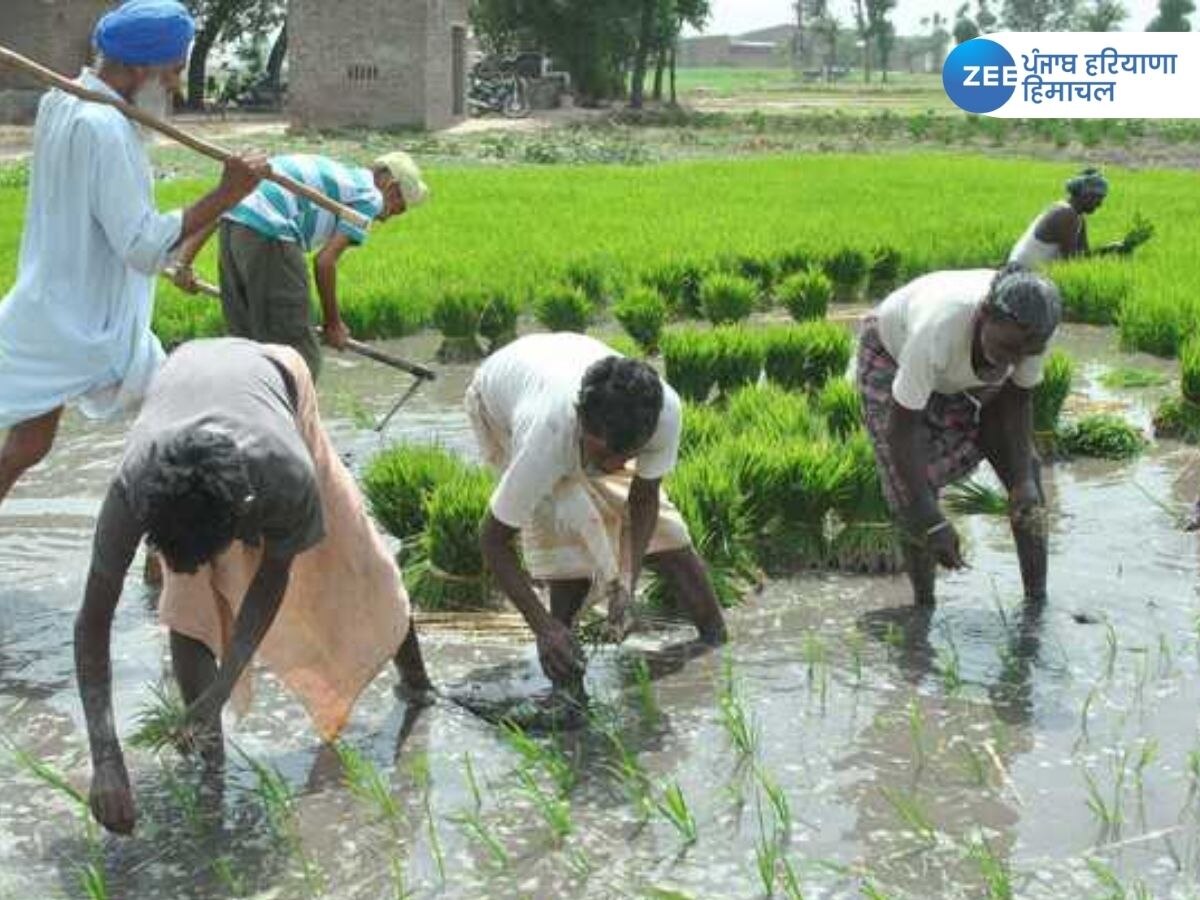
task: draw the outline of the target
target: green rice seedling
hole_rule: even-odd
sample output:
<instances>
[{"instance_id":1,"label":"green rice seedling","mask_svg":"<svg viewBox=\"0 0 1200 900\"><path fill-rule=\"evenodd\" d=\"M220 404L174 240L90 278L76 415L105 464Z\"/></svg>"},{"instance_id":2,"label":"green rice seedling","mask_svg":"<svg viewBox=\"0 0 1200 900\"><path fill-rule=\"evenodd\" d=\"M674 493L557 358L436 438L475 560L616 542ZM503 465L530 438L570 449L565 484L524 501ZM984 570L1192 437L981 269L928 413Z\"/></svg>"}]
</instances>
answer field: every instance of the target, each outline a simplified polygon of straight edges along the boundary
<instances>
[{"instance_id":1,"label":"green rice seedling","mask_svg":"<svg viewBox=\"0 0 1200 900\"><path fill-rule=\"evenodd\" d=\"M1146 446L1146 439L1138 429L1117 415L1103 413L1086 416L1062 430L1060 444L1063 451L1070 455L1115 460L1126 460L1138 456Z\"/></svg>"},{"instance_id":2,"label":"green rice seedling","mask_svg":"<svg viewBox=\"0 0 1200 900\"><path fill-rule=\"evenodd\" d=\"M682 398L693 403L703 403L708 399L717 380L718 353L716 344L711 334L692 329L681 329L664 333L661 343L666 379Z\"/></svg>"},{"instance_id":3,"label":"green rice seedling","mask_svg":"<svg viewBox=\"0 0 1200 900\"><path fill-rule=\"evenodd\" d=\"M617 262L607 259L593 259L573 262L566 268L564 279L567 284L582 291L590 302L592 309L604 309L621 295L623 288Z\"/></svg>"},{"instance_id":4,"label":"green rice seedling","mask_svg":"<svg viewBox=\"0 0 1200 900\"><path fill-rule=\"evenodd\" d=\"M594 314L593 304L584 291L576 287L552 286L538 291L533 302L534 315L539 324L551 332L586 332Z\"/></svg>"},{"instance_id":5,"label":"green rice seedling","mask_svg":"<svg viewBox=\"0 0 1200 900\"><path fill-rule=\"evenodd\" d=\"M755 858L757 871L764 895L768 898L774 897L778 866L781 855L780 843L773 837L761 833L755 845Z\"/></svg>"},{"instance_id":6,"label":"green rice seedling","mask_svg":"<svg viewBox=\"0 0 1200 900\"><path fill-rule=\"evenodd\" d=\"M813 267L811 254L806 249L791 247L776 252L775 266L781 280L794 274L806 271Z\"/></svg>"},{"instance_id":7,"label":"green rice seedling","mask_svg":"<svg viewBox=\"0 0 1200 900\"><path fill-rule=\"evenodd\" d=\"M909 827L923 846L930 849L938 844L938 830L922 806L916 794L895 789L884 787L881 792L886 801L897 814L903 823Z\"/></svg>"},{"instance_id":8,"label":"green rice seedling","mask_svg":"<svg viewBox=\"0 0 1200 900\"><path fill-rule=\"evenodd\" d=\"M948 509L959 514L969 515L1007 516L1008 512L1008 502L1006 494L1002 491L972 479L968 479L949 486L945 493L945 504Z\"/></svg>"},{"instance_id":9,"label":"green rice seedling","mask_svg":"<svg viewBox=\"0 0 1200 900\"><path fill-rule=\"evenodd\" d=\"M437 352L437 360L443 364L466 363L477 361L484 355L477 338L486 299L478 292L460 291L445 294L437 300L432 311L432 323L443 335L443 342Z\"/></svg>"},{"instance_id":10,"label":"green rice seedling","mask_svg":"<svg viewBox=\"0 0 1200 900\"><path fill-rule=\"evenodd\" d=\"M354 798L363 805L381 822L386 824L395 836L399 836L403 817L401 809L388 780L376 765L348 744L340 741L334 744L334 749L342 766L345 782Z\"/></svg>"},{"instance_id":11,"label":"green rice seedling","mask_svg":"<svg viewBox=\"0 0 1200 900\"><path fill-rule=\"evenodd\" d=\"M622 356L633 359L646 359L646 352L638 343L625 333L606 335L602 341L613 351Z\"/></svg>"},{"instance_id":12,"label":"green rice seedling","mask_svg":"<svg viewBox=\"0 0 1200 900\"><path fill-rule=\"evenodd\" d=\"M838 479L833 492L834 500L833 509L842 525L833 538L831 553L840 570L854 572L896 572L902 568L901 534L891 517L877 473L874 451L866 434L859 432L841 447L842 464L838 470Z\"/></svg>"},{"instance_id":13,"label":"green rice seedling","mask_svg":"<svg viewBox=\"0 0 1200 900\"><path fill-rule=\"evenodd\" d=\"M1169 380L1163 373L1148 369L1125 365L1119 365L1106 370L1099 380L1102 386L1111 390L1128 390L1158 387L1166 385Z\"/></svg>"},{"instance_id":14,"label":"green rice seedling","mask_svg":"<svg viewBox=\"0 0 1200 900\"><path fill-rule=\"evenodd\" d=\"M420 753L410 757L410 771L415 784L422 794L422 806L425 817L430 848L438 873L440 883L445 883L445 860L440 837L432 807L431 775L428 754Z\"/></svg>"},{"instance_id":15,"label":"green rice seedling","mask_svg":"<svg viewBox=\"0 0 1200 900\"><path fill-rule=\"evenodd\" d=\"M861 888L864 900L892 900L886 894L871 881L867 880L862 884Z\"/></svg>"},{"instance_id":16,"label":"green rice seedling","mask_svg":"<svg viewBox=\"0 0 1200 900\"><path fill-rule=\"evenodd\" d=\"M976 786L982 788L988 786L989 774L989 763L985 756L966 740L960 746L960 765L969 780Z\"/></svg>"},{"instance_id":17,"label":"green rice seedling","mask_svg":"<svg viewBox=\"0 0 1200 900\"><path fill-rule=\"evenodd\" d=\"M1194 337L1186 342L1180 352L1181 394L1184 400L1193 405L1200 405L1200 337Z\"/></svg>"},{"instance_id":18,"label":"green rice seedling","mask_svg":"<svg viewBox=\"0 0 1200 900\"><path fill-rule=\"evenodd\" d=\"M774 523L769 523L764 546L766 557L763 562L773 567L808 568L823 567L829 560L828 516L836 500L844 463L835 446L825 441L804 442L779 440L775 445L763 443L768 448L774 446L773 465L775 476L768 484L770 490L763 501L777 509L777 518Z\"/></svg>"},{"instance_id":19,"label":"green rice seedling","mask_svg":"<svg viewBox=\"0 0 1200 900\"><path fill-rule=\"evenodd\" d=\"M135 730L129 739L131 746L157 753L169 747L175 749L182 755L187 755L195 748L187 718L187 709L174 685L161 684L150 686L152 700L140 708L135 718Z\"/></svg>"},{"instance_id":20,"label":"green rice seedling","mask_svg":"<svg viewBox=\"0 0 1200 900\"><path fill-rule=\"evenodd\" d=\"M1119 319L1120 343L1122 349L1128 352L1143 352L1166 358L1176 357L1184 342L1196 332L1196 313L1194 307L1180 302L1180 298L1167 294L1138 295L1136 302L1127 302L1122 306Z\"/></svg>"},{"instance_id":21,"label":"green rice seedling","mask_svg":"<svg viewBox=\"0 0 1200 900\"><path fill-rule=\"evenodd\" d=\"M1042 453L1051 458L1056 455L1057 436L1060 426L1060 417L1063 406L1071 391L1074 372L1074 362L1066 352L1060 349L1054 349L1045 362L1043 380L1033 391L1033 414L1035 438Z\"/></svg>"},{"instance_id":22,"label":"green rice seedling","mask_svg":"<svg viewBox=\"0 0 1200 900\"><path fill-rule=\"evenodd\" d=\"M753 438L757 440L774 439L786 442L818 439L823 436L822 422L815 413L808 397L768 383L741 390L729 397L725 410L724 420L727 433Z\"/></svg>"},{"instance_id":23,"label":"green rice seedling","mask_svg":"<svg viewBox=\"0 0 1200 900\"><path fill-rule=\"evenodd\" d=\"M466 469L456 477L434 488L426 504L426 527L420 538L420 554L410 567L412 595L417 602L429 609L464 609L486 607L490 599L490 585L479 544L480 527L487 510L494 482L492 475L481 469Z\"/></svg>"},{"instance_id":24,"label":"green rice seedling","mask_svg":"<svg viewBox=\"0 0 1200 900\"><path fill-rule=\"evenodd\" d=\"M1105 634L1106 648L1104 665L1105 675L1106 679L1112 679L1119 650L1119 643L1117 633L1110 619L1105 621Z\"/></svg>"},{"instance_id":25,"label":"green rice seedling","mask_svg":"<svg viewBox=\"0 0 1200 900\"><path fill-rule=\"evenodd\" d=\"M488 342L487 353L492 353L516 339L519 314L518 304L510 294L500 291L492 291L487 296L480 313L478 328L479 334Z\"/></svg>"},{"instance_id":26,"label":"green rice seedling","mask_svg":"<svg viewBox=\"0 0 1200 900\"><path fill-rule=\"evenodd\" d=\"M915 770L918 778L925 767L927 759L926 732L924 717L921 707L914 696L908 704L907 713L908 730L911 744Z\"/></svg>"},{"instance_id":27,"label":"green rice seedling","mask_svg":"<svg viewBox=\"0 0 1200 900\"><path fill-rule=\"evenodd\" d=\"M517 773L521 793L532 802L535 808L553 834L555 846L561 846L566 837L570 835L573 829L570 802L549 794L543 790L529 770L522 768Z\"/></svg>"},{"instance_id":28,"label":"green rice seedling","mask_svg":"<svg viewBox=\"0 0 1200 900\"><path fill-rule=\"evenodd\" d=\"M899 250L891 246L878 246L872 251L868 276L869 295L873 298L882 298L892 291L897 285L899 281L902 262L902 257Z\"/></svg>"},{"instance_id":29,"label":"green rice seedling","mask_svg":"<svg viewBox=\"0 0 1200 900\"><path fill-rule=\"evenodd\" d=\"M471 799L470 806L448 817L449 821L458 826L464 835L480 844L488 853L499 870L506 870L510 864L510 858L506 850L482 818L483 799L470 752L463 755L464 769L464 777Z\"/></svg>"},{"instance_id":30,"label":"green rice seedling","mask_svg":"<svg viewBox=\"0 0 1200 900\"><path fill-rule=\"evenodd\" d=\"M1142 741L1137 758L1134 765L1135 788L1140 796L1144 790L1144 780L1146 771L1158 757L1160 749L1158 741L1153 738L1147 738Z\"/></svg>"},{"instance_id":31,"label":"green rice seedling","mask_svg":"<svg viewBox=\"0 0 1200 900\"><path fill-rule=\"evenodd\" d=\"M769 773L760 768L757 772L759 783L775 816L779 832L785 836L790 835L792 828L792 816L788 799L783 789L772 777Z\"/></svg>"},{"instance_id":32,"label":"green rice seedling","mask_svg":"<svg viewBox=\"0 0 1200 900\"><path fill-rule=\"evenodd\" d=\"M988 842L981 834L978 839L971 842L968 846L968 855L977 865L987 891L987 900L1012 900L1014 893L1011 873L1006 862L995 854Z\"/></svg>"},{"instance_id":33,"label":"green rice seedling","mask_svg":"<svg viewBox=\"0 0 1200 900\"><path fill-rule=\"evenodd\" d=\"M672 782L663 792L661 797L656 800L656 807L662 817L675 827L685 846L689 846L697 842L698 836L698 830L696 821L677 782Z\"/></svg>"},{"instance_id":34,"label":"green rice seedling","mask_svg":"<svg viewBox=\"0 0 1200 900\"><path fill-rule=\"evenodd\" d=\"M833 378L824 387L818 397L817 408L823 417L830 434L838 440L844 441L864 427L864 414L861 395L857 387L851 380L843 378Z\"/></svg>"},{"instance_id":35,"label":"green rice seedling","mask_svg":"<svg viewBox=\"0 0 1200 900\"><path fill-rule=\"evenodd\" d=\"M805 633L801 655L806 668L806 678L810 692L815 687L819 690L821 705L824 709L828 682L827 653L825 645L819 633L815 630L810 630Z\"/></svg>"},{"instance_id":36,"label":"green rice seedling","mask_svg":"<svg viewBox=\"0 0 1200 900\"><path fill-rule=\"evenodd\" d=\"M961 659L956 645L951 637L947 635L948 650L939 651L937 668L945 691L953 697L964 686L961 671Z\"/></svg>"},{"instance_id":37,"label":"green rice seedling","mask_svg":"<svg viewBox=\"0 0 1200 900\"><path fill-rule=\"evenodd\" d=\"M1155 235L1155 229L1152 223L1140 213L1136 214L1121 243L1122 252L1130 253L1150 240Z\"/></svg>"},{"instance_id":38,"label":"green rice seedling","mask_svg":"<svg viewBox=\"0 0 1200 900\"><path fill-rule=\"evenodd\" d=\"M727 734L733 747L744 760L753 758L757 751L758 741L758 731L752 715L747 709L738 689L734 676L731 656L726 655L723 662L723 669L718 691L718 705L721 723Z\"/></svg>"},{"instance_id":39,"label":"green rice seedling","mask_svg":"<svg viewBox=\"0 0 1200 900\"><path fill-rule=\"evenodd\" d=\"M852 248L844 248L827 257L823 266L834 286L836 302L849 303L860 300L869 274L869 262L866 255L860 251Z\"/></svg>"},{"instance_id":40,"label":"green rice seedling","mask_svg":"<svg viewBox=\"0 0 1200 900\"><path fill-rule=\"evenodd\" d=\"M623 787L629 801L636 811L640 822L648 820L654 809L650 779L637 757L623 742L618 731L614 728L604 729L604 735L611 743L616 756L616 762L606 767L616 775Z\"/></svg>"},{"instance_id":41,"label":"green rice seedling","mask_svg":"<svg viewBox=\"0 0 1200 900\"><path fill-rule=\"evenodd\" d=\"M764 348L758 333L742 326L730 325L720 327L711 332L716 344L716 381L723 395L728 396L740 388L756 384L761 376L764 360Z\"/></svg>"},{"instance_id":42,"label":"green rice seedling","mask_svg":"<svg viewBox=\"0 0 1200 900\"><path fill-rule=\"evenodd\" d=\"M798 877L790 860L785 857L780 862L782 869L782 874L781 879L785 897L789 900L805 900L805 896L801 887Z\"/></svg>"},{"instance_id":43,"label":"green rice seedling","mask_svg":"<svg viewBox=\"0 0 1200 900\"><path fill-rule=\"evenodd\" d=\"M430 496L436 488L460 477L466 469L466 464L456 456L438 446L402 444L393 447L375 456L369 463L363 476L363 486L372 514L389 534L402 539L411 538L424 530L426 523L426 506Z\"/></svg>"},{"instance_id":44,"label":"green rice seedling","mask_svg":"<svg viewBox=\"0 0 1200 900\"><path fill-rule=\"evenodd\" d=\"M628 293L614 308L613 313L618 322L646 353L652 355L657 353L667 314L666 304L657 292L649 288L640 288Z\"/></svg>"},{"instance_id":45,"label":"green rice seedling","mask_svg":"<svg viewBox=\"0 0 1200 900\"><path fill-rule=\"evenodd\" d=\"M699 318L703 313L700 300L700 289L707 271L706 267L696 262L680 261L672 261L644 275L644 281L664 297L670 310L676 315L691 318Z\"/></svg>"},{"instance_id":46,"label":"green rice seedling","mask_svg":"<svg viewBox=\"0 0 1200 900\"><path fill-rule=\"evenodd\" d=\"M1094 259L1074 260L1053 265L1049 271L1063 298L1064 317L1067 321L1098 325L1114 325L1122 318L1129 306L1133 288L1128 261Z\"/></svg>"},{"instance_id":47,"label":"green rice seedling","mask_svg":"<svg viewBox=\"0 0 1200 900\"><path fill-rule=\"evenodd\" d=\"M808 322L796 325L777 326L764 330L763 339L766 350L766 375L769 380L789 390L820 391L831 378L840 376L846 371L852 351L852 340L847 330L833 322Z\"/></svg>"},{"instance_id":48,"label":"green rice seedling","mask_svg":"<svg viewBox=\"0 0 1200 900\"><path fill-rule=\"evenodd\" d=\"M639 703L639 708L643 719L647 724L654 725L661 719L661 713L653 684L651 680L649 668L644 658L639 657L632 666Z\"/></svg>"},{"instance_id":49,"label":"green rice seedling","mask_svg":"<svg viewBox=\"0 0 1200 900\"><path fill-rule=\"evenodd\" d=\"M517 724L505 719L501 724L501 732L508 746L521 757L525 765L539 768L555 782L560 796L566 796L574 788L576 781L575 769L557 741L542 742L535 739Z\"/></svg>"},{"instance_id":50,"label":"green rice seedling","mask_svg":"<svg viewBox=\"0 0 1200 900\"><path fill-rule=\"evenodd\" d=\"M739 255L734 262L733 270L742 277L756 284L761 296L768 297L780 273L776 260L770 254L763 252L752 252Z\"/></svg>"},{"instance_id":51,"label":"green rice seedling","mask_svg":"<svg viewBox=\"0 0 1200 900\"><path fill-rule=\"evenodd\" d=\"M777 288L777 298L795 321L800 322L825 319L833 294L833 284L819 268L814 268L791 275L784 279Z\"/></svg>"},{"instance_id":52,"label":"green rice seedling","mask_svg":"<svg viewBox=\"0 0 1200 900\"><path fill-rule=\"evenodd\" d=\"M693 403L684 403L683 424L680 442L680 459L686 460L714 446L729 434L724 412L714 407Z\"/></svg>"},{"instance_id":53,"label":"green rice seedling","mask_svg":"<svg viewBox=\"0 0 1200 900\"><path fill-rule=\"evenodd\" d=\"M862 686L863 681L865 640L861 632L856 628L852 628L846 633L845 640L851 656L851 667L854 678L854 684L856 688Z\"/></svg>"},{"instance_id":54,"label":"green rice seedling","mask_svg":"<svg viewBox=\"0 0 1200 900\"><path fill-rule=\"evenodd\" d=\"M700 296L702 309L706 318L714 324L736 323L749 317L754 310L758 290L753 282L735 275L718 272L707 276L702 284Z\"/></svg>"}]
</instances>

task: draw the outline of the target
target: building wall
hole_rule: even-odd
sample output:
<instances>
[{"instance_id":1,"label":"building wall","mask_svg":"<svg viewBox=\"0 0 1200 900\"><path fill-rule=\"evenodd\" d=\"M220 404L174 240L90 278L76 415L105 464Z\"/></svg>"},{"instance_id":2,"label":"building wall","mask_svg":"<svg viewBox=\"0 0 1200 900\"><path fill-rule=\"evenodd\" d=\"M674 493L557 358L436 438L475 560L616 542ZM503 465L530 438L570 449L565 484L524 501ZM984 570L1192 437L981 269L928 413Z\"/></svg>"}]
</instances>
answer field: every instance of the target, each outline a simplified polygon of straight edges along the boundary
<instances>
[{"instance_id":1,"label":"building wall","mask_svg":"<svg viewBox=\"0 0 1200 900\"><path fill-rule=\"evenodd\" d=\"M291 0L289 11L289 113L294 122L303 127L331 127L344 126L442 128L455 122L451 44L452 26L467 26L467 0Z\"/></svg>"},{"instance_id":2,"label":"building wall","mask_svg":"<svg viewBox=\"0 0 1200 900\"><path fill-rule=\"evenodd\" d=\"M0 43L56 71L74 77L89 60L91 53L91 36L96 20L110 5L109 0L0 0ZM0 66L0 122L17 123L31 121L36 110L36 104L43 90L27 78Z\"/></svg>"}]
</instances>

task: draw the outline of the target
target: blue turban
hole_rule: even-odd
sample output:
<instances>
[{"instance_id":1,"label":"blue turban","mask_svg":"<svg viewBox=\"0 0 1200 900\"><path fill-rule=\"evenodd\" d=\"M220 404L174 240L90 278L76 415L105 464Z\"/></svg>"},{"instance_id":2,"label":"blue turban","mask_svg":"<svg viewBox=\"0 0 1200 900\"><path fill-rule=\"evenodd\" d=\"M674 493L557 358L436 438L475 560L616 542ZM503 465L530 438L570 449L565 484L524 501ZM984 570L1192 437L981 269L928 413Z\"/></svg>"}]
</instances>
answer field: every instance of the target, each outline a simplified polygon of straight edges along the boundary
<instances>
[{"instance_id":1,"label":"blue turban","mask_svg":"<svg viewBox=\"0 0 1200 900\"><path fill-rule=\"evenodd\" d=\"M102 16L94 31L93 42L105 58L128 65L141 66L162 66L180 62L185 59L195 31L194 20L186 8L175 0L129 0Z\"/></svg>"}]
</instances>

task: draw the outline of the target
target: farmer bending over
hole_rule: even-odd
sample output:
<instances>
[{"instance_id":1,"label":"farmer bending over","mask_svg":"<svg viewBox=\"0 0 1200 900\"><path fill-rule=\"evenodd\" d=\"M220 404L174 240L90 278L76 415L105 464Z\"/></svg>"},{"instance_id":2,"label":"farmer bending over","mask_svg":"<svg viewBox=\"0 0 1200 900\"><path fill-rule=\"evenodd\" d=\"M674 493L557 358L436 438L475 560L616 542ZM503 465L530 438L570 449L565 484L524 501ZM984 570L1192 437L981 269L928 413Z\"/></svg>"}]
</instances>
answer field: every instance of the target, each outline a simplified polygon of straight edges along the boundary
<instances>
[{"instance_id":1,"label":"farmer bending over","mask_svg":"<svg viewBox=\"0 0 1200 900\"><path fill-rule=\"evenodd\" d=\"M574 687L582 678L584 663L570 628L594 587L607 600L610 626L623 638L626 614L644 563L663 576L688 610L703 642L715 646L727 639L723 617L704 564L693 548L684 522L661 491L660 482L677 464L683 410L677 394L645 363L624 358L599 341L579 334L557 333L524 337L490 357L479 369L466 393L465 406L485 460L502 474L482 527L482 550L487 567L535 633L542 669L557 687ZM530 578L549 583L550 611L546 613ZM527 573L513 542L519 530Z\"/></svg>"},{"instance_id":2,"label":"farmer bending over","mask_svg":"<svg viewBox=\"0 0 1200 900\"><path fill-rule=\"evenodd\" d=\"M126 573L143 534L151 540L167 564L158 615L169 630L173 669L205 759L214 766L224 759L220 712L236 687L235 705L248 703L249 681L240 677L255 652L300 697L321 737L330 741L342 727L356 698L389 659L394 659L409 699L421 703L430 689L397 565L365 513L362 497L320 423L314 386L302 358L289 348L232 338L188 343L174 353L161 370L130 433L123 459L101 509L85 596L75 629L76 664L93 762L91 805L96 819L110 830L128 834L135 824L134 804L111 709L110 627Z\"/></svg>"},{"instance_id":3,"label":"farmer bending over","mask_svg":"<svg viewBox=\"0 0 1200 900\"><path fill-rule=\"evenodd\" d=\"M1032 389L1041 382L1045 349L1061 318L1061 301L1056 287L1045 277L1011 265L998 273L991 270L947 271L924 276L892 293L864 323L856 373L884 492L891 511L904 530L905 557L916 604L933 604L936 563L955 570L964 566L957 533L938 507L938 490L970 473L986 458L1008 491L1009 513L1027 601L1043 601L1046 595L1047 546L1039 462L1033 444Z\"/></svg>"},{"instance_id":4,"label":"farmer bending over","mask_svg":"<svg viewBox=\"0 0 1200 900\"><path fill-rule=\"evenodd\" d=\"M319 373L322 352L312 329L309 282L305 254L314 251L313 270L323 314L324 342L342 351L351 336L341 317L337 286L337 266L345 251L366 241L367 231L271 183L265 183L219 222L219 261L222 304L228 332L235 336L291 346L302 355L315 379ZM323 193L374 220L385 221L423 203L429 192L414 161L401 151L378 158L371 169L349 167L324 157L307 155L282 156L271 159L272 168ZM213 226L183 246L174 280L183 290L194 293L198 287L190 265L217 226Z\"/></svg>"},{"instance_id":5,"label":"farmer bending over","mask_svg":"<svg viewBox=\"0 0 1200 900\"><path fill-rule=\"evenodd\" d=\"M264 157L237 158L227 163L219 186L186 210L162 214L155 209L150 165L141 130L116 109L52 89L41 100L35 127L31 177L16 284L0 305L0 429L10 428L0 452L0 503L25 471L44 458L54 441L64 404L75 401L90 418L109 418L139 402L164 355L151 327L155 276L179 241L204 229L253 190L267 170ZM76 81L79 86L162 115L177 88L195 26L184 5L170 0L131 0L101 18L92 37L101 57L95 70L85 69Z\"/></svg>"},{"instance_id":6,"label":"farmer bending over","mask_svg":"<svg viewBox=\"0 0 1200 900\"><path fill-rule=\"evenodd\" d=\"M1109 182L1097 169L1087 168L1066 183L1067 199L1056 203L1036 218L1017 242L1009 256L1009 261L1030 269L1055 260L1090 255L1107 255L1129 252L1132 248L1121 242L1112 243L1092 252L1089 247L1086 217L1099 209L1108 194Z\"/></svg>"}]
</instances>

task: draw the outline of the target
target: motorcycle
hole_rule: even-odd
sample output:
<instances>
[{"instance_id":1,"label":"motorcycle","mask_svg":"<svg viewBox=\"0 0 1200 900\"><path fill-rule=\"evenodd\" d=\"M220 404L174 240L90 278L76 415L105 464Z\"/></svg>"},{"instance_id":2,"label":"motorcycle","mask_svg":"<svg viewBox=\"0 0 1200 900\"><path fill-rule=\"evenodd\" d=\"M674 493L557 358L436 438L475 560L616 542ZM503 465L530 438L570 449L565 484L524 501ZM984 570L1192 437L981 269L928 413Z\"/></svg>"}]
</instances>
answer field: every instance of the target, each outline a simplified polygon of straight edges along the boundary
<instances>
[{"instance_id":1,"label":"motorcycle","mask_svg":"<svg viewBox=\"0 0 1200 900\"><path fill-rule=\"evenodd\" d=\"M477 116L489 113L497 113L509 118L523 118L531 113L527 81L517 70L512 60L498 65L486 60L473 67L469 76L467 102L472 114Z\"/></svg>"}]
</instances>

